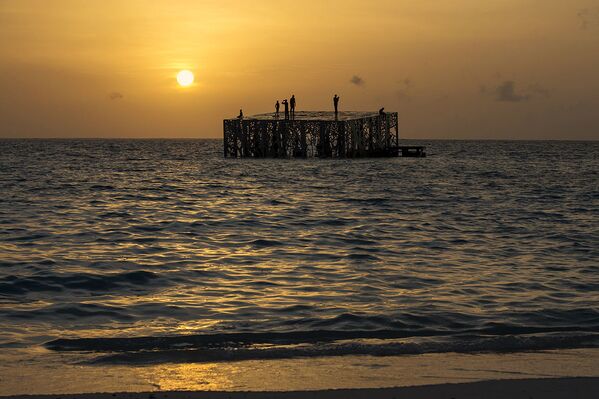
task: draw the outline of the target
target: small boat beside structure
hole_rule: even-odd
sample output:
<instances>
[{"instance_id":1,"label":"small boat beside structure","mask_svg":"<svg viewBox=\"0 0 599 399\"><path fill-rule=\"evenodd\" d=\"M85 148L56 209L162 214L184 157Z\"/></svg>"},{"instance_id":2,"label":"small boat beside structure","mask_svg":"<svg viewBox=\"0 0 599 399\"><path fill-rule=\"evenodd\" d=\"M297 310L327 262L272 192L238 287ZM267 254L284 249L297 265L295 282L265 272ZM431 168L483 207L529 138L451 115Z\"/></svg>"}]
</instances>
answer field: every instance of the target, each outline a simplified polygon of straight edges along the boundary
<instances>
[{"instance_id":1,"label":"small boat beside structure","mask_svg":"<svg viewBox=\"0 0 599 399\"><path fill-rule=\"evenodd\" d=\"M397 148L398 152L398 156L407 157L426 157L426 153L425 148L424 146L398 146Z\"/></svg>"}]
</instances>

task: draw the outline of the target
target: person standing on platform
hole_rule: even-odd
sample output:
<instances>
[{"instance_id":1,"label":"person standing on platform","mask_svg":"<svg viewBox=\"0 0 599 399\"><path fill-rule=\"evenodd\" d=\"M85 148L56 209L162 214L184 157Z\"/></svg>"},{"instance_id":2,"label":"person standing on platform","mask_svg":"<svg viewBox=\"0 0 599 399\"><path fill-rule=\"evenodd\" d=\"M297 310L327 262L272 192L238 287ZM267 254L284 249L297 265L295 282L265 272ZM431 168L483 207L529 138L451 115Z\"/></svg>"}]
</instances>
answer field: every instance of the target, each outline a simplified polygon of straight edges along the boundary
<instances>
[{"instance_id":1,"label":"person standing on platform","mask_svg":"<svg viewBox=\"0 0 599 399\"><path fill-rule=\"evenodd\" d=\"M338 111L339 97L336 93L333 98L334 107L335 115L336 116L338 115Z\"/></svg>"},{"instance_id":2,"label":"person standing on platform","mask_svg":"<svg viewBox=\"0 0 599 399\"><path fill-rule=\"evenodd\" d=\"M279 116L280 104L278 100L277 99L275 106L275 117L278 118Z\"/></svg>"},{"instance_id":3,"label":"person standing on platform","mask_svg":"<svg viewBox=\"0 0 599 399\"><path fill-rule=\"evenodd\" d=\"M287 99L286 99L282 101L282 102L284 106L285 118L285 120L288 120L289 118L289 104Z\"/></svg>"},{"instance_id":4,"label":"person standing on platform","mask_svg":"<svg viewBox=\"0 0 599 399\"><path fill-rule=\"evenodd\" d=\"M292 95L290 101L291 117L293 120L295 116L295 112L296 100L294 95Z\"/></svg>"}]
</instances>

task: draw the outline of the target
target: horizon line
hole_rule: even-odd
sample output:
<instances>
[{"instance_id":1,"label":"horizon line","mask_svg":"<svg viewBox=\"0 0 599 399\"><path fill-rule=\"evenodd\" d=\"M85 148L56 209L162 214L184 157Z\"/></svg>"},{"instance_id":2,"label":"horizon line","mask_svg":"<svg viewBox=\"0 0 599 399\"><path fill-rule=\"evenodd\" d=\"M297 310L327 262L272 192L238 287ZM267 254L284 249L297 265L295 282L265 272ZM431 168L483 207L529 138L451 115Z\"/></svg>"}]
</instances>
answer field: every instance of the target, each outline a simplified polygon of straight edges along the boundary
<instances>
[{"instance_id":1,"label":"horizon line","mask_svg":"<svg viewBox=\"0 0 599 399\"><path fill-rule=\"evenodd\" d=\"M188 137L184 136L178 137L150 137L148 136L136 137L60 137L60 136L44 137L32 136L34 137L0 137L0 140L223 140L223 137ZM400 138L400 140L415 140L438 141L515 141L519 142L532 141L552 141L575 142L599 142L599 138L579 139L547 138L413 138L409 137L407 138Z\"/></svg>"}]
</instances>

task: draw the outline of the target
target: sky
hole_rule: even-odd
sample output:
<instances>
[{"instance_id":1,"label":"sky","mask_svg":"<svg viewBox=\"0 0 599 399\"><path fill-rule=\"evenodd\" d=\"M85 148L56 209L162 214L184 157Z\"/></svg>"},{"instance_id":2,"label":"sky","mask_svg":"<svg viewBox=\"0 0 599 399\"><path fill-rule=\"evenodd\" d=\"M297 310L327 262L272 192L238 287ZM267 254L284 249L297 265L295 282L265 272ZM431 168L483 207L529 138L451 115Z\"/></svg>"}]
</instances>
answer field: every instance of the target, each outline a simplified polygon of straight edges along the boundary
<instances>
[{"instance_id":1,"label":"sky","mask_svg":"<svg viewBox=\"0 0 599 399\"><path fill-rule=\"evenodd\" d=\"M334 93L341 97L340 110L386 110L399 112L401 136L405 138L484 139L599 139L599 0L326 0L303 1L159 0L0 0L0 137L138 137L189 138L222 137L222 118L235 117L242 107L245 115L274 111L274 102L296 94L298 110L330 110ZM177 84L176 73L185 68L195 73L195 84L184 88Z\"/></svg>"}]
</instances>

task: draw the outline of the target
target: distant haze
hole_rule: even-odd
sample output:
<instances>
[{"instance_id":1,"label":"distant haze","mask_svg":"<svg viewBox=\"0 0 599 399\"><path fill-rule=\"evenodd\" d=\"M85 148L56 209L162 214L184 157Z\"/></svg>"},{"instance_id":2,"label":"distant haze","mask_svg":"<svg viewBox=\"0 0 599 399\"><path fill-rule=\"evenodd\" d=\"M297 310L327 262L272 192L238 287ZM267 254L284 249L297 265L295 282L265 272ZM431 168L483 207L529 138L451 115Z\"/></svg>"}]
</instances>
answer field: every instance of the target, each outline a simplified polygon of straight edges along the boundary
<instances>
[{"instance_id":1,"label":"distant haze","mask_svg":"<svg viewBox=\"0 0 599 399\"><path fill-rule=\"evenodd\" d=\"M0 137L222 137L222 118L236 116L242 107L245 115L273 111L275 102L295 94L299 110L331 110L333 94L339 93L341 110L398 110L403 138L556 139L599 139L599 0L465 0L445 1L381 0L248 1L208 0L149 1L131 0L0 0ZM196 83L190 88L179 87L174 76L181 69L194 71Z\"/></svg>"}]
</instances>

